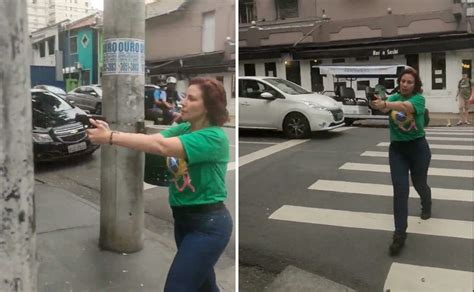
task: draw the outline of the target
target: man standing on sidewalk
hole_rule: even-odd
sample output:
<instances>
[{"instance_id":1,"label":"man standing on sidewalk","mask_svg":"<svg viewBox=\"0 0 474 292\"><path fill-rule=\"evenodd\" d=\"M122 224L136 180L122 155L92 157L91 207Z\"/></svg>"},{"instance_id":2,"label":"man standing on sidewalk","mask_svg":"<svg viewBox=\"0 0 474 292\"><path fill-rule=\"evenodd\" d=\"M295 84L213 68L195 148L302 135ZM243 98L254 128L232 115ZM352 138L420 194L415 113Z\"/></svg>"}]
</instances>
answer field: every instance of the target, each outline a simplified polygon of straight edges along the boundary
<instances>
[{"instance_id":1,"label":"man standing on sidewalk","mask_svg":"<svg viewBox=\"0 0 474 292\"><path fill-rule=\"evenodd\" d=\"M458 91L456 97L458 99L459 109L460 120L458 121L456 125L459 126L463 124L469 125L470 124L468 120L469 110L469 99L471 95L472 85L470 80L467 74L465 72L458 84Z\"/></svg>"}]
</instances>

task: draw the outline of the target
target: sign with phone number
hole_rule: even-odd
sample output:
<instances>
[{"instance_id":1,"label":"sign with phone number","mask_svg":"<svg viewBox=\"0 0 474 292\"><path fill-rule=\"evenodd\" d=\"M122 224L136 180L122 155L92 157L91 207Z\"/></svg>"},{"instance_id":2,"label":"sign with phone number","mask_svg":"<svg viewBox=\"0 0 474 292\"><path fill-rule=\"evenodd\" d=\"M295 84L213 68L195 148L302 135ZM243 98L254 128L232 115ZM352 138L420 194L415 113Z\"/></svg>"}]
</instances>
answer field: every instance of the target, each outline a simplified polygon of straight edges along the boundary
<instances>
[{"instance_id":1,"label":"sign with phone number","mask_svg":"<svg viewBox=\"0 0 474 292\"><path fill-rule=\"evenodd\" d=\"M113 39L106 39L104 42L104 46L103 50L104 54L103 69L103 75L140 75L145 73L145 53L144 40L127 38L115 38Z\"/></svg>"}]
</instances>

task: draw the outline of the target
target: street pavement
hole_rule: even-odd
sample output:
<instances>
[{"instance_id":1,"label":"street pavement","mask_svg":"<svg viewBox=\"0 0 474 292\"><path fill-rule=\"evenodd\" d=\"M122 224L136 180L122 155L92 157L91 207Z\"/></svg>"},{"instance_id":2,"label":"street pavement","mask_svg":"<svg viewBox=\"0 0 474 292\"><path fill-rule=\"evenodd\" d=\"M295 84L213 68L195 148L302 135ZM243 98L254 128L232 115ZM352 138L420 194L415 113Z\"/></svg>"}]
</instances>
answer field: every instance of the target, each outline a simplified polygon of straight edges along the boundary
<instances>
[{"instance_id":1,"label":"street pavement","mask_svg":"<svg viewBox=\"0 0 474 292\"><path fill-rule=\"evenodd\" d=\"M39 291L162 291L169 267L176 251L174 241L171 211L168 204L167 188L144 184L145 214L145 246L142 251L128 255L103 251L98 248L100 187L100 149L90 157L61 162L35 165L35 194L36 198L39 270ZM222 291L235 291L235 229L231 240L216 266L218 284ZM231 160L226 180L228 191L227 206L235 222L235 128L224 128L230 139Z\"/></svg>"},{"instance_id":2,"label":"street pavement","mask_svg":"<svg viewBox=\"0 0 474 292\"><path fill-rule=\"evenodd\" d=\"M433 155L429 175L429 183L433 191L433 218L426 221L419 220L420 204L416 192L410 192L408 239L401 255L393 258L387 254L393 230L392 191L387 157L389 136L386 128L343 127L336 132L316 133L308 140L288 141L279 133L263 131L239 131L239 160L247 162L239 168L239 229L240 291L272 290L275 282L282 283L282 279L300 279L297 285L287 282L288 291L306 291L303 281L331 281L342 284L336 291L347 291L351 288L360 291L473 291L473 194L474 190L473 179L474 129L470 127L432 127L426 131ZM307 273L313 274L314 278L307 277ZM295 277L299 269L301 277ZM290 269L292 276L287 276Z\"/></svg>"}]
</instances>

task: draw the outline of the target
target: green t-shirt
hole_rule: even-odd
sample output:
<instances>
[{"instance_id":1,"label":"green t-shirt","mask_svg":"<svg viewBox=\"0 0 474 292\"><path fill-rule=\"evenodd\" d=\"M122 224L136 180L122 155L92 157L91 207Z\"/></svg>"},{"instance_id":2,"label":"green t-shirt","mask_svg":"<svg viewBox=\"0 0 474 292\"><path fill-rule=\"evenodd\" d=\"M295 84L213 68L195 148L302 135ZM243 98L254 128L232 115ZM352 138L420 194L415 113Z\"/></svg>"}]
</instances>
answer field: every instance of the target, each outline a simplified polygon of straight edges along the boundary
<instances>
[{"instance_id":1,"label":"green t-shirt","mask_svg":"<svg viewBox=\"0 0 474 292\"><path fill-rule=\"evenodd\" d=\"M408 101L413 105L415 112L412 114L408 114L392 110L389 113L389 117L390 137L391 141L410 141L425 136L424 125L425 99L422 95L418 94L412 96L407 99L398 93L390 96L389 95L388 102Z\"/></svg>"},{"instance_id":2,"label":"green t-shirt","mask_svg":"<svg viewBox=\"0 0 474 292\"><path fill-rule=\"evenodd\" d=\"M161 132L164 137L178 137L182 143L186 156L186 161L187 169L184 176L179 176L177 180L178 189L173 181L169 188L169 202L171 206L182 206L206 204L219 202L225 200L227 196L227 192L225 180L229 158L229 144L227 136L222 128L214 126L207 127L193 132L189 123L183 123ZM192 186L186 186L181 192L179 188L186 184L186 176L188 176Z\"/></svg>"}]
</instances>

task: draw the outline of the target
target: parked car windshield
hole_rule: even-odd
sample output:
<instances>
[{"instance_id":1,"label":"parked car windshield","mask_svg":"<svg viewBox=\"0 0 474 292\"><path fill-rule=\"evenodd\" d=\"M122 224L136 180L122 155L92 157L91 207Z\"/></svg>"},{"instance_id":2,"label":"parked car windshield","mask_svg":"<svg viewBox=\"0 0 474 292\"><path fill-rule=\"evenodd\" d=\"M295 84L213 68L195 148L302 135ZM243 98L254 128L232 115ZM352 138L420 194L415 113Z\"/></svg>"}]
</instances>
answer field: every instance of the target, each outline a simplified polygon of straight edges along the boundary
<instances>
[{"instance_id":1,"label":"parked car windshield","mask_svg":"<svg viewBox=\"0 0 474 292\"><path fill-rule=\"evenodd\" d=\"M32 97L33 109L47 114L59 112L72 109L72 106L65 101L61 98L52 93L48 92L32 92Z\"/></svg>"},{"instance_id":2,"label":"parked car windshield","mask_svg":"<svg viewBox=\"0 0 474 292\"><path fill-rule=\"evenodd\" d=\"M269 78L262 79L287 94L294 95L305 94L309 94L310 92L299 86L289 81L283 79Z\"/></svg>"}]
</instances>

